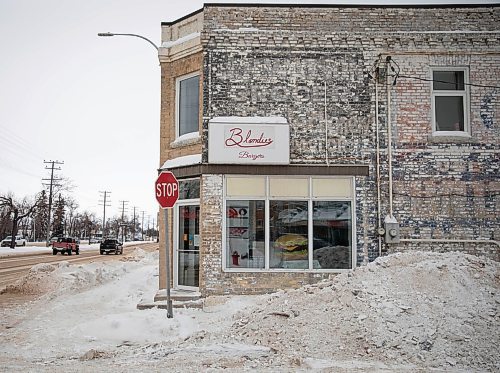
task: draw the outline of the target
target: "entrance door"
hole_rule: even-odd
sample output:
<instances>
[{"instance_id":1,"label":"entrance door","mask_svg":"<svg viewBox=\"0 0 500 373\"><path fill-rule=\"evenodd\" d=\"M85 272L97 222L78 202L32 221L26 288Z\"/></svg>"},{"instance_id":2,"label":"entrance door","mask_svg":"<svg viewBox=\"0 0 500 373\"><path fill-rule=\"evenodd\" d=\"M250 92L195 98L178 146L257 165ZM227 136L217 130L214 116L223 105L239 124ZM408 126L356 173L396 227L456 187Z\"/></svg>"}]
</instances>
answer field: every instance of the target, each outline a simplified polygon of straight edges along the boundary
<instances>
[{"instance_id":1,"label":"entrance door","mask_svg":"<svg viewBox=\"0 0 500 373\"><path fill-rule=\"evenodd\" d=\"M200 207L198 203L197 205L182 205L178 206L178 234L176 248L177 248L176 279L176 287L180 288L193 289L199 287L199 248L200 244L199 227L199 219Z\"/></svg>"}]
</instances>

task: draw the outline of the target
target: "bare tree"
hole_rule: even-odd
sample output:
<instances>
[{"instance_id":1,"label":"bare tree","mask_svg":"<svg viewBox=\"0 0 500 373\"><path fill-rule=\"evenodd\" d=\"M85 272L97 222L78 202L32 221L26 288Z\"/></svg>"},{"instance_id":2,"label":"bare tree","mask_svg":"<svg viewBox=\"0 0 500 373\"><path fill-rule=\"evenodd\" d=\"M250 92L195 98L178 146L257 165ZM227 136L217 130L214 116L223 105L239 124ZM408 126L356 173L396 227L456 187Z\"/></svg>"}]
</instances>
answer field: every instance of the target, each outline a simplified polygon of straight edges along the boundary
<instances>
[{"instance_id":1,"label":"bare tree","mask_svg":"<svg viewBox=\"0 0 500 373\"><path fill-rule=\"evenodd\" d=\"M11 235L12 237L10 247L15 249L15 239L20 221L25 218L31 216L37 208L42 202L45 198L45 191L42 191L35 196L34 201L26 197L21 200L16 200L14 196L10 193L6 195L0 195L0 209L6 211L7 216L11 217L12 224Z\"/></svg>"},{"instance_id":2,"label":"bare tree","mask_svg":"<svg viewBox=\"0 0 500 373\"><path fill-rule=\"evenodd\" d=\"M70 236L74 236L75 230L75 220L77 217L76 211L78 207L78 203L77 202L74 198L70 196L66 196L65 201L65 205L67 212L65 219L66 220L65 224L66 234Z\"/></svg>"}]
</instances>

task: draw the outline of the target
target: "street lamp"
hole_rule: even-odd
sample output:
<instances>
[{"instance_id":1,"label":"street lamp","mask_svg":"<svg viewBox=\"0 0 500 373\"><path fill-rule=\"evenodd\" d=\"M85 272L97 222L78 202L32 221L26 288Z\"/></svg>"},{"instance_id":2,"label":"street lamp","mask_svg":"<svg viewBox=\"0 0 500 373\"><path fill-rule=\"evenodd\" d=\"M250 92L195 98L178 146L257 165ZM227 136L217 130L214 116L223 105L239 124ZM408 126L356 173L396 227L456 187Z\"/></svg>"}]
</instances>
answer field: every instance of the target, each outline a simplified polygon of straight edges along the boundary
<instances>
[{"instance_id":1,"label":"street lamp","mask_svg":"<svg viewBox=\"0 0 500 373\"><path fill-rule=\"evenodd\" d=\"M137 34L123 33L112 33L108 32L106 33L98 33L98 36L104 37L119 36L128 36L137 37L147 41L149 43L158 51L159 50L158 46L149 39L143 36Z\"/></svg>"},{"instance_id":2,"label":"street lamp","mask_svg":"<svg viewBox=\"0 0 500 373\"><path fill-rule=\"evenodd\" d=\"M168 238L168 233L165 234L166 246L166 261L167 259L166 272L167 284L166 288L167 292L167 318L173 318L172 301L170 297L170 268L169 261ZM146 37L137 34L125 33L112 33L109 32L105 33L98 33L98 36L102 37L121 36L130 36L140 38L148 42L159 52L158 46ZM165 209L165 222L166 232L168 231L168 220L167 209ZM142 222L141 231L143 235L143 224ZM135 221L135 208L134 210L134 223ZM134 234L135 232L135 222L134 224ZM143 213L143 221L144 219L144 211Z\"/></svg>"}]
</instances>

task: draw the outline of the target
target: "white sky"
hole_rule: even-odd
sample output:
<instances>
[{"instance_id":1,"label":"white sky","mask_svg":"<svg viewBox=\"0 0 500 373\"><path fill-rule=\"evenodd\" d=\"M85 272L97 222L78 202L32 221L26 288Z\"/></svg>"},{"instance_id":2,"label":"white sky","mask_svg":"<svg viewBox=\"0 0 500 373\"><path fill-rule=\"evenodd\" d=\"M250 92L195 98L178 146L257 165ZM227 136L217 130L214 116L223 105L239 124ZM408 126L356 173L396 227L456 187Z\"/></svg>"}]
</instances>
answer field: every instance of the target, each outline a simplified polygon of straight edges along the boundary
<instances>
[{"instance_id":1,"label":"white sky","mask_svg":"<svg viewBox=\"0 0 500 373\"><path fill-rule=\"evenodd\" d=\"M121 206L119 201L128 200L128 215L132 214L133 206L156 219L157 207L153 188L159 161L160 70L155 49L142 39L127 37L99 38L97 32L133 33L142 35L160 45L161 21L173 21L202 7L202 0L0 0L0 192L14 192L16 196L33 195L41 190L41 179L50 177L43 160L65 161L58 174L71 179L76 187L73 195L80 205L80 210L88 209L102 216L99 191L111 191L111 205L106 212L107 216L119 214ZM310 2L345 4L349 1L319 1ZM306 1L266 1L270 3L296 3ZM366 4L385 3L380 1L357 1ZM250 0L242 2L253 3L264 1ZM470 0L455 3L478 3ZM241 2L237 0L208 2Z\"/></svg>"}]
</instances>

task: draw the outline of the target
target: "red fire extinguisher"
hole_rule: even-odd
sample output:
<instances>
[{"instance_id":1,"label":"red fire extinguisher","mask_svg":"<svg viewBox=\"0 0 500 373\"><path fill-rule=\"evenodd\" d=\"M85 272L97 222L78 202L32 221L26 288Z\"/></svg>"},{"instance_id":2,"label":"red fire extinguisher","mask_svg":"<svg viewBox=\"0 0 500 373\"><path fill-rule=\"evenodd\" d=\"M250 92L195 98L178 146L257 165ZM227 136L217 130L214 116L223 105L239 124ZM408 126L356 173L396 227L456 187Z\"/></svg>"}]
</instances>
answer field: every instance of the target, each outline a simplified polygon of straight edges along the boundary
<instances>
[{"instance_id":1,"label":"red fire extinguisher","mask_svg":"<svg viewBox=\"0 0 500 373\"><path fill-rule=\"evenodd\" d=\"M239 264L239 258L240 256L237 251L234 251L232 255L232 264L238 266Z\"/></svg>"}]
</instances>

